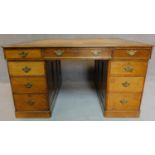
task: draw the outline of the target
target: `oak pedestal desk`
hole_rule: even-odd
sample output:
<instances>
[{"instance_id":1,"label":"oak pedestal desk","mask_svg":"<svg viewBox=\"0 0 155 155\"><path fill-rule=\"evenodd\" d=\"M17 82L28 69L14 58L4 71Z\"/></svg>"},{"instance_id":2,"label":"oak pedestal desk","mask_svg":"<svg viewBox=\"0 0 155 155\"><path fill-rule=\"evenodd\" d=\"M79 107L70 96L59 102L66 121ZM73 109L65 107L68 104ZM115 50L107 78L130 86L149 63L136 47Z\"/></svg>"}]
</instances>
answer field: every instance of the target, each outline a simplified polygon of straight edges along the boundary
<instances>
[{"instance_id":1,"label":"oak pedestal desk","mask_svg":"<svg viewBox=\"0 0 155 155\"><path fill-rule=\"evenodd\" d=\"M98 95L101 101L101 106L105 117L139 117L141 101L143 93L145 79L147 71L148 61L151 57L152 45L118 39L105 39L64 39L44 40L40 40L31 42L12 45L5 45L3 46L5 57L7 60L8 68L12 90L15 108L15 113L17 118L44 118L51 117L52 110L54 106L54 100L55 100L61 85L61 60L94 60L94 72L95 78L94 78Z\"/></svg>"}]
</instances>

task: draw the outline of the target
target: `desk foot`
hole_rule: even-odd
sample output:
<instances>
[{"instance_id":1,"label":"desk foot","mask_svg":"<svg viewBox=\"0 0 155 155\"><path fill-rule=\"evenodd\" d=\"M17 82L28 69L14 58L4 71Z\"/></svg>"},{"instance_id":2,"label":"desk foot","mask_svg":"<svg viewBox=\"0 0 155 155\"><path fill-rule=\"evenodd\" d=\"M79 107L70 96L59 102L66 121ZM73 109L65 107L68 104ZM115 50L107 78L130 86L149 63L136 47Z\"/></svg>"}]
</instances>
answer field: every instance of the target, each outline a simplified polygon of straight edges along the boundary
<instances>
[{"instance_id":1,"label":"desk foot","mask_svg":"<svg viewBox=\"0 0 155 155\"><path fill-rule=\"evenodd\" d=\"M16 118L50 118L51 116L51 112L49 111L21 111L23 112L19 111L21 112L16 111Z\"/></svg>"},{"instance_id":2,"label":"desk foot","mask_svg":"<svg viewBox=\"0 0 155 155\"><path fill-rule=\"evenodd\" d=\"M140 113L140 111L105 111L104 114L105 117L116 118L121 118L134 117L132 118L136 117L135 118L139 117Z\"/></svg>"}]
</instances>

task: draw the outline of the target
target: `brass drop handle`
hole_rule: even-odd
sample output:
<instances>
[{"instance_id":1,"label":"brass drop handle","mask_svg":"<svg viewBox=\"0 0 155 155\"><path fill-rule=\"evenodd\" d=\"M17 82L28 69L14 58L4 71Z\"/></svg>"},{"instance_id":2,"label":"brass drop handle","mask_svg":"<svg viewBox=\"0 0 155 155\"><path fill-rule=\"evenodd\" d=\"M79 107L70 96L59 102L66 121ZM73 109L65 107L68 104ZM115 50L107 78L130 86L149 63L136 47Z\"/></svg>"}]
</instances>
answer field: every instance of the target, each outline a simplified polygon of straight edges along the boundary
<instances>
[{"instance_id":1,"label":"brass drop handle","mask_svg":"<svg viewBox=\"0 0 155 155\"><path fill-rule=\"evenodd\" d=\"M23 58L27 57L28 56L28 52L24 51L20 52L19 55Z\"/></svg>"},{"instance_id":2,"label":"brass drop handle","mask_svg":"<svg viewBox=\"0 0 155 155\"><path fill-rule=\"evenodd\" d=\"M133 72L133 70L134 70L132 66L127 66L122 69L126 72Z\"/></svg>"},{"instance_id":3,"label":"brass drop handle","mask_svg":"<svg viewBox=\"0 0 155 155\"><path fill-rule=\"evenodd\" d=\"M26 103L31 106L35 104L35 101L31 100L33 99L28 99Z\"/></svg>"},{"instance_id":4,"label":"brass drop handle","mask_svg":"<svg viewBox=\"0 0 155 155\"><path fill-rule=\"evenodd\" d=\"M21 69L26 73L30 72L31 70L31 68L26 66L23 68Z\"/></svg>"},{"instance_id":5,"label":"brass drop handle","mask_svg":"<svg viewBox=\"0 0 155 155\"><path fill-rule=\"evenodd\" d=\"M32 86L32 83L29 83L29 82L24 85L26 88L32 88L33 84Z\"/></svg>"},{"instance_id":6,"label":"brass drop handle","mask_svg":"<svg viewBox=\"0 0 155 155\"><path fill-rule=\"evenodd\" d=\"M95 56L99 56L100 55L102 51L100 50L92 50L91 53Z\"/></svg>"},{"instance_id":7,"label":"brass drop handle","mask_svg":"<svg viewBox=\"0 0 155 155\"><path fill-rule=\"evenodd\" d=\"M124 99L120 100L120 103L123 104L123 105L128 103L128 100L127 99Z\"/></svg>"},{"instance_id":8,"label":"brass drop handle","mask_svg":"<svg viewBox=\"0 0 155 155\"><path fill-rule=\"evenodd\" d=\"M64 51L60 49L56 50L55 49L55 54L60 57L61 56L64 54Z\"/></svg>"},{"instance_id":9,"label":"brass drop handle","mask_svg":"<svg viewBox=\"0 0 155 155\"><path fill-rule=\"evenodd\" d=\"M135 50L128 50L127 53L129 56L133 56L138 52Z\"/></svg>"},{"instance_id":10,"label":"brass drop handle","mask_svg":"<svg viewBox=\"0 0 155 155\"><path fill-rule=\"evenodd\" d=\"M123 87L127 87L131 84L130 83L126 81L122 83Z\"/></svg>"}]
</instances>

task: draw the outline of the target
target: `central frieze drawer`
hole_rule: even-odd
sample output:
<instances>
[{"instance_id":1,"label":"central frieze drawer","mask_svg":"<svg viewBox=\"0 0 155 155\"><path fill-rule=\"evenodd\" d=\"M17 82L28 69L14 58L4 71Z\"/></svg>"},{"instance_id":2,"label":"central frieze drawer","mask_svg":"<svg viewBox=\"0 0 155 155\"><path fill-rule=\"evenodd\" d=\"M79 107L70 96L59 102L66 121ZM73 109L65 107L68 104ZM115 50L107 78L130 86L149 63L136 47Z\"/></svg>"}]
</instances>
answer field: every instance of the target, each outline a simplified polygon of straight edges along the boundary
<instances>
[{"instance_id":1,"label":"central frieze drawer","mask_svg":"<svg viewBox=\"0 0 155 155\"><path fill-rule=\"evenodd\" d=\"M42 77L28 77L22 78L24 77L17 77L19 78L12 77L11 79L12 89L14 93L46 93L48 92L47 87L47 83L46 78Z\"/></svg>"},{"instance_id":2,"label":"central frieze drawer","mask_svg":"<svg viewBox=\"0 0 155 155\"><path fill-rule=\"evenodd\" d=\"M112 51L112 49L108 48L48 48L44 50L43 54L46 59L68 59L66 58L71 59L111 59Z\"/></svg>"},{"instance_id":3,"label":"central frieze drawer","mask_svg":"<svg viewBox=\"0 0 155 155\"><path fill-rule=\"evenodd\" d=\"M37 62L31 62L33 61L29 62L23 61L21 62L8 62L8 66L10 75L13 76L41 76L45 75L45 63L41 61Z\"/></svg>"}]
</instances>

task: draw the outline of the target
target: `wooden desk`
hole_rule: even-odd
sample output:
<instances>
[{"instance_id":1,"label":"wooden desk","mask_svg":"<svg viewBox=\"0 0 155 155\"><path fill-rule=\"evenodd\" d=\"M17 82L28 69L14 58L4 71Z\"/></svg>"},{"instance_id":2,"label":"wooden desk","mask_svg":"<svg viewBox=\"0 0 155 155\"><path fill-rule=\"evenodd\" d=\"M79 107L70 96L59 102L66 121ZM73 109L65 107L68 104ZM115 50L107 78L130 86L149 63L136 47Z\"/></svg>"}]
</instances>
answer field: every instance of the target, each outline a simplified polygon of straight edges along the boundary
<instances>
[{"instance_id":1,"label":"wooden desk","mask_svg":"<svg viewBox=\"0 0 155 155\"><path fill-rule=\"evenodd\" d=\"M7 60L10 79L12 88L16 117L21 118L33 118L50 117L54 105L54 101L58 93L58 91L61 85L61 60L67 59L68 60L74 59L91 60L95 60L95 81L98 94L100 98L103 111L105 117L138 117L140 113L140 108L144 85L147 69L148 61L151 57L152 45L117 39L88 39L64 40L59 39L55 40L47 40L35 41L28 43L24 43L12 45L3 45L4 53Z\"/></svg>"}]
</instances>

